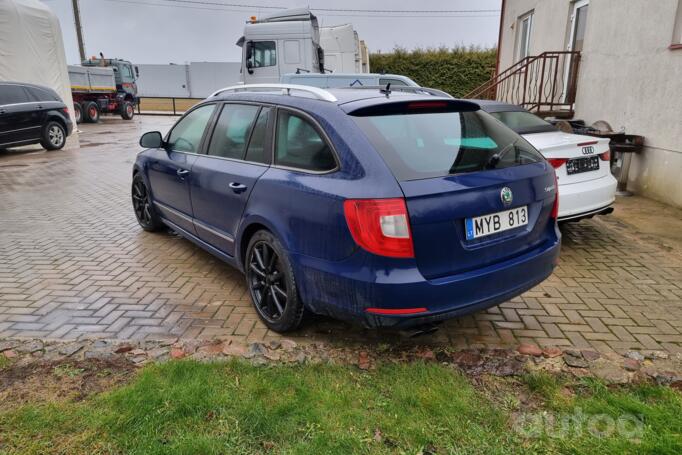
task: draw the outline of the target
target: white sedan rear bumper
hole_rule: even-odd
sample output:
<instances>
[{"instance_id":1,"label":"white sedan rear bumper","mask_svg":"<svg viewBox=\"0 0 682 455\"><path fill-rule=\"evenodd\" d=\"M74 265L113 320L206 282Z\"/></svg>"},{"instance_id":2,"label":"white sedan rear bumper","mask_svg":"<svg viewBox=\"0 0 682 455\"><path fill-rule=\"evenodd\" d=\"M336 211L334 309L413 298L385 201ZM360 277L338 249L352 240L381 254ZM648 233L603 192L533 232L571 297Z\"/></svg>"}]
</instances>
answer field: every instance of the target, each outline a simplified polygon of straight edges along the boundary
<instances>
[{"instance_id":1,"label":"white sedan rear bumper","mask_svg":"<svg viewBox=\"0 0 682 455\"><path fill-rule=\"evenodd\" d=\"M610 173L600 178L588 181L579 182L572 184L559 184L559 212L558 216L559 220L571 219L598 213L612 205L615 200L615 194L617 185L617 181Z\"/></svg>"}]
</instances>

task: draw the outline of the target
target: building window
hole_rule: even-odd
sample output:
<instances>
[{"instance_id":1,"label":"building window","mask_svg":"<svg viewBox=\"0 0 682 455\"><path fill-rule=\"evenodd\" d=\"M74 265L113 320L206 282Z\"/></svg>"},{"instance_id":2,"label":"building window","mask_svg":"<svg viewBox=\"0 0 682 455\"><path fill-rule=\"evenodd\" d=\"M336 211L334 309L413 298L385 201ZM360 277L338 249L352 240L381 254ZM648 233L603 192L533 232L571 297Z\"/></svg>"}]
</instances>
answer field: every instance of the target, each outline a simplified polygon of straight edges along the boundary
<instances>
[{"instance_id":1,"label":"building window","mask_svg":"<svg viewBox=\"0 0 682 455\"><path fill-rule=\"evenodd\" d=\"M518 60L524 59L525 57L529 56L530 44L530 40L532 28L533 11L532 11L520 17L518 21L518 30L517 34L518 44Z\"/></svg>"},{"instance_id":2,"label":"building window","mask_svg":"<svg viewBox=\"0 0 682 455\"><path fill-rule=\"evenodd\" d=\"M677 10L675 18L675 22L674 29L671 46L670 45L671 49L682 49L682 0L679 0L678 3Z\"/></svg>"}]
</instances>

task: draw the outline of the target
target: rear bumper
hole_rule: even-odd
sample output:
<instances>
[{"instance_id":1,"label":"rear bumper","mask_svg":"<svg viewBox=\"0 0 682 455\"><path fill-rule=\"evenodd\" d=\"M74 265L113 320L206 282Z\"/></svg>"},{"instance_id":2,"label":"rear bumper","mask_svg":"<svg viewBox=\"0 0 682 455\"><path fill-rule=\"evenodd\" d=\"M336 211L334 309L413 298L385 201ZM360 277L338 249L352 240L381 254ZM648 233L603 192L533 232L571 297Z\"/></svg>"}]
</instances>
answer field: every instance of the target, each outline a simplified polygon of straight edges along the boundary
<instances>
[{"instance_id":1,"label":"rear bumper","mask_svg":"<svg viewBox=\"0 0 682 455\"><path fill-rule=\"evenodd\" d=\"M605 176L597 179L570 184L559 184L559 220L577 219L603 212L615 201L615 194L617 185L617 181L610 173Z\"/></svg>"},{"instance_id":2,"label":"rear bumper","mask_svg":"<svg viewBox=\"0 0 682 455\"><path fill-rule=\"evenodd\" d=\"M560 239L558 234L541 245L521 255L502 262L459 274L431 280L425 279L418 270L413 260L396 260L397 267L378 266L376 257L361 250L343 262L329 262L296 255L292 257L302 299L313 312L360 323L369 327L406 327L444 320L471 313L496 305L515 297L541 282L551 274L557 262L560 248ZM405 315L381 315L369 314L365 310L372 307L386 309L426 308L427 312Z\"/></svg>"}]
</instances>

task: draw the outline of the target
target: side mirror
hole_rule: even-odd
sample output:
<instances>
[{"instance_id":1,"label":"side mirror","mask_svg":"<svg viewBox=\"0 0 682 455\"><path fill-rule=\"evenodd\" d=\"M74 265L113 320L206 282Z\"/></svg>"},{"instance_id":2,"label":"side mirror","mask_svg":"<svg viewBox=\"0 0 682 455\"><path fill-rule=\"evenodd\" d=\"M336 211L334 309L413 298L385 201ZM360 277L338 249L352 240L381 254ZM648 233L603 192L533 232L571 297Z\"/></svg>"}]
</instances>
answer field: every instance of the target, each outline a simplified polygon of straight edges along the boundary
<instances>
[{"instance_id":1,"label":"side mirror","mask_svg":"<svg viewBox=\"0 0 682 455\"><path fill-rule=\"evenodd\" d=\"M140 146L144 148L162 148L164 145L163 139L161 133L157 131L151 131L153 132L148 132L142 135L139 142Z\"/></svg>"},{"instance_id":2,"label":"side mirror","mask_svg":"<svg viewBox=\"0 0 682 455\"><path fill-rule=\"evenodd\" d=\"M139 68L136 64L135 68L134 66L136 78L139 78Z\"/></svg>"},{"instance_id":3,"label":"side mirror","mask_svg":"<svg viewBox=\"0 0 682 455\"><path fill-rule=\"evenodd\" d=\"M253 74L253 61L252 61L254 45L253 41L248 41L246 42L245 53L245 65L247 70L249 74Z\"/></svg>"},{"instance_id":4,"label":"side mirror","mask_svg":"<svg viewBox=\"0 0 682 455\"><path fill-rule=\"evenodd\" d=\"M249 74L253 74L253 64L251 60L247 60L246 63L246 67Z\"/></svg>"}]
</instances>

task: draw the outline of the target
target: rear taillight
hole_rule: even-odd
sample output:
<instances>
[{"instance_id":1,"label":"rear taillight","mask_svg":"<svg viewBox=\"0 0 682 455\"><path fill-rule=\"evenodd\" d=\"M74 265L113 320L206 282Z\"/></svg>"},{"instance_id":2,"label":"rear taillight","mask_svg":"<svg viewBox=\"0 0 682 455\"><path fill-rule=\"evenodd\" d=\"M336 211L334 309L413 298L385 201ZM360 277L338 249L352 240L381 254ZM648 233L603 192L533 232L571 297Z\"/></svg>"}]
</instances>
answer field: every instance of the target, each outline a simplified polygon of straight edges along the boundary
<instances>
[{"instance_id":1,"label":"rear taillight","mask_svg":"<svg viewBox=\"0 0 682 455\"><path fill-rule=\"evenodd\" d=\"M568 160L564 158L549 158L551 159L547 159L547 160L554 169L557 169L567 162Z\"/></svg>"},{"instance_id":2,"label":"rear taillight","mask_svg":"<svg viewBox=\"0 0 682 455\"><path fill-rule=\"evenodd\" d=\"M69 111L68 107L64 107L63 109L62 107L62 111L67 115L69 115Z\"/></svg>"},{"instance_id":3,"label":"rear taillight","mask_svg":"<svg viewBox=\"0 0 682 455\"><path fill-rule=\"evenodd\" d=\"M559 189L557 177L555 172L554 177L555 185L555 197L553 205L551 214L551 218L556 220L558 218L559 208Z\"/></svg>"},{"instance_id":4,"label":"rear taillight","mask_svg":"<svg viewBox=\"0 0 682 455\"><path fill-rule=\"evenodd\" d=\"M599 156L602 161L610 161L610 149L605 152L601 153Z\"/></svg>"},{"instance_id":5,"label":"rear taillight","mask_svg":"<svg viewBox=\"0 0 682 455\"><path fill-rule=\"evenodd\" d=\"M392 199L356 199L344 201L344 213L350 231L356 243L364 249L376 255L400 258L414 258L413 244L410 230L409 219L404 199L400 198Z\"/></svg>"}]
</instances>

